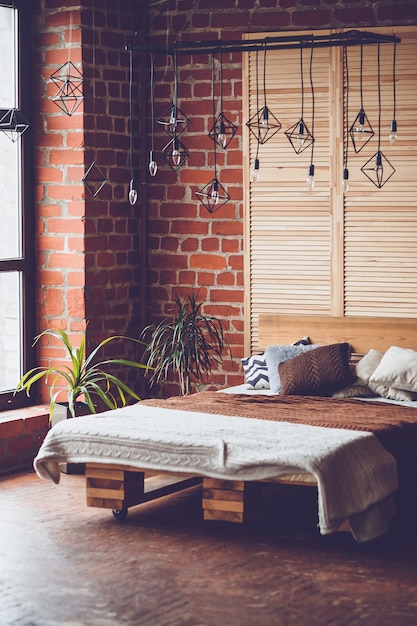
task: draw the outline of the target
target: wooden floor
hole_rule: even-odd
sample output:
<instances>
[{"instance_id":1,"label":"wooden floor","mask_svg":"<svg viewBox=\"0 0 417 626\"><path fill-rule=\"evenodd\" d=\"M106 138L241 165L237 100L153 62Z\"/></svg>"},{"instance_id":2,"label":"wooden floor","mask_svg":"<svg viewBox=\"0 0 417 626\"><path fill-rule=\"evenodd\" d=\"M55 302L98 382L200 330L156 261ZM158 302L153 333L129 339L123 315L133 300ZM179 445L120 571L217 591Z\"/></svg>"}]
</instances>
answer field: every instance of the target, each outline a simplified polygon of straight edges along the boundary
<instances>
[{"instance_id":1,"label":"wooden floor","mask_svg":"<svg viewBox=\"0 0 417 626\"><path fill-rule=\"evenodd\" d=\"M240 525L202 520L200 487L131 509L123 525L115 521L110 511L85 507L84 477L63 475L59 487L28 473L0 479L0 626L344 626L405 626L417 624L417 541L404 531L365 545L357 545L348 534L322 538L316 530L316 492L311 487L294 489L281 486L267 487L253 521Z\"/></svg>"}]
</instances>

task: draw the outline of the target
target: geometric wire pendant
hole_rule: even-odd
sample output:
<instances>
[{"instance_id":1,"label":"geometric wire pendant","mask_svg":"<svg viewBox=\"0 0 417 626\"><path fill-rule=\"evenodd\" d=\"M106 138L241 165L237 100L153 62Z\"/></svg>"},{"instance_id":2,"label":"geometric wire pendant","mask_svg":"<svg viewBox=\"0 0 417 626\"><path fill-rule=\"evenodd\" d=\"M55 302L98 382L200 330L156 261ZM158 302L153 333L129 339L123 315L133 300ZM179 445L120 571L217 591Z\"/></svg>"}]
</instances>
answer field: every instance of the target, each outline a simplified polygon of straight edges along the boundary
<instances>
[{"instance_id":1,"label":"geometric wire pendant","mask_svg":"<svg viewBox=\"0 0 417 626\"><path fill-rule=\"evenodd\" d=\"M108 181L108 179L99 166L96 162L92 162L82 179L82 181L92 196L96 197L104 186Z\"/></svg>"},{"instance_id":2,"label":"geometric wire pendant","mask_svg":"<svg viewBox=\"0 0 417 626\"><path fill-rule=\"evenodd\" d=\"M349 132L353 145L355 153L359 153L372 138L374 136L374 132L366 114L363 108L361 108L356 117L348 132Z\"/></svg>"},{"instance_id":3,"label":"geometric wire pendant","mask_svg":"<svg viewBox=\"0 0 417 626\"><path fill-rule=\"evenodd\" d=\"M189 156L189 152L186 146L178 139L177 135L174 135L170 141L166 144L162 151L162 155L164 159L171 169L174 172L178 170L185 162Z\"/></svg>"},{"instance_id":4,"label":"geometric wire pendant","mask_svg":"<svg viewBox=\"0 0 417 626\"><path fill-rule=\"evenodd\" d=\"M388 159L383 155L382 151L378 151L362 166L361 170L374 185L379 188L382 188L385 183L389 180L396 171Z\"/></svg>"},{"instance_id":5,"label":"geometric wire pendant","mask_svg":"<svg viewBox=\"0 0 417 626\"><path fill-rule=\"evenodd\" d=\"M276 134L281 128L281 124L274 114L269 109L266 104L257 111L249 120L246 125L255 137L259 144L264 144Z\"/></svg>"},{"instance_id":6,"label":"geometric wire pendant","mask_svg":"<svg viewBox=\"0 0 417 626\"><path fill-rule=\"evenodd\" d=\"M174 102L157 120L157 123L162 126L166 134L170 135L171 137L175 135L178 136L184 132L190 123L190 120L181 110Z\"/></svg>"},{"instance_id":7,"label":"geometric wire pendant","mask_svg":"<svg viewBox=\"0 0 417 626\"><path fill-rule=\"evenodd\" d=\"M52 99L63 112L70 116L73 114L80 104L84 97L83 92L83 83L84 79L82 75L72 62L68 61L55 71L50 77L53 82L59 87L57 94Z\"/></svg>"},{"instance_id":8,"label":"geometric wire pendant","mask_svg":"<svg viewBox=\"0 0 417 626\"><path fill-rule=\"evenodd\" d=\"M302 118L288 129L285 132L285 134L289 140L296 154L299 154L314 143L314 138L312 134L309 130L303 119Z\"/></svg>"},{"instance_id":9,"label":"geometric wire pendant","mask_svg":"<svg viewBox=\"0 0 417 626\"><path fill-rule=\"evenodd\" d=\"M210 182L196 192L196 195L209 213L213 213L230 200L230 196L215 176Z\"/></svg>"},{"instance_id":10,"label":"geometric wire pendant","mask_svg":"<svg viewBox=\"0 0 417 626\"><path fill-rule=\"evenodd\" d=\"M235 125L221 112L217 117L213 125L208 134L212 140L216 142L222 148L226 149L229 144L235 135L237 131L237 126Z\"/></svg>"},{"instance_id":11,"label":"geometric wire pendant","mask_svg":"<svg viewBox=\"0 0 417 626\"><path fill-rule=\"evenodd\" d=\"M18 109L11 109L6 112L0 120L0 129L12 142L16 142L25 131L29 128L29 124L27 121Z\"/></svg>"}]
</instances>

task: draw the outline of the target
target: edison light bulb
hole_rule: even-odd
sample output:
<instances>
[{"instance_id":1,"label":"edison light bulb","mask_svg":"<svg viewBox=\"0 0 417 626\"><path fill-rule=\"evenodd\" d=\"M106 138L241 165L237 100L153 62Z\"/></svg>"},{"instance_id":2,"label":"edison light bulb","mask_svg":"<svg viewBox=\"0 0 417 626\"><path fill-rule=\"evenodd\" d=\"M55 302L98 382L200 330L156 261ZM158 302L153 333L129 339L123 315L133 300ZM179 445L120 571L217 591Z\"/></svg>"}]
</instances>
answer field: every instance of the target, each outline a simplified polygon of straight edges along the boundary
<instances>
[{"instance_id":1,"label":"edison light bulb","mask_svg":"<svg viewBox=\"0 0 417 626\"><path fill-rule=\"evenodd\" d=\"M137 201L138 197L138 194L136 189L136 185L134 180L133 178L130 182L129 193L128 198L129 196L129 201L131 205L135 205Z\"/></svg>"},{"instance_id":2,"label":"edison light bulb","mask_svg":"<svg viewBox=\"0 0 417 626\"><path fill-rule=\"evenodd\" d=\"M265 106L263 110L261 123L262 127L268 128L269 126L269 115L268 108Z\"/></svg>"},{"instance_id":3,"label":"edison light bulb","mask_svg":"<svg viewBox=\"0 0 417 626\"><path fill-rule=\"evenodd\" d=\"M255 158L251 176L252 182L258 182L259 180L259 165L260 167L259 159L257 158Z\"/></svg>"},{"instance_id":4,"label":"edison light bulb","mask_svg":"<svg viewBox=\"0 0 417 626\"><path fill-rule=\"evenodd\" d=\"M176 108L173 104L173 106L171 109L170 118L168 124L168 130L171 135L175 134L177 129L177 125L178 121L176 115Z\"/></svg>"},{"instance_id":5,"label":"edison light bulb","mask_svg":"<svg viewBox=\"0 0 417 626\"><path fill-rule=\"evenodd\" d=\"M308 172L307 181L307 187L308 191L312 191L313 190L315 185L314 170L314 164L310 164Z\"/></svg>"},{"instance_id":6,"label":"edison light bulb","mask_svg":"<svg viewBox=\"0 0 417 626\"><path fill-rule=\"evenodd\" d=\"M150 151L149 156L149 164L148 166L150 175L153 177L156 175L157 171L157 164L155 160L154 159L153 151Z\"/></svg>"},{"instance_id":7,"label":"edison light bulb","mask_svg":"<svg viewBox=\"0 0 417 626\"><path fill-rule=\"evenodd\" d=\"M306 138L305 135L304 130L305 130L303 122L300 122L298 126L296 138L296 145L297 149L301 149L303 146Z\"/></svg>"},{"instance_id":8,"label":"edison light bulb","mask_svg":"<svg viewBox=\"0 0 417 626\"><path fill-rule=\"evenodd\" d=\"M221 147L226 148L227 144L227 136L224 122L220 120L219 126L218 141L221 146Z\"/></svg>"},{"instance_id":9,"label":"edison light bulb","mask_svg":"<svg viewBox=\"0 0 417 626\"><path fill-rule=\"evenodd\" d=\"M361 110L358 115L358 123L356 129L355 128L356 132L363 134L365 127L365 114L363 110Z\"/></svg>"},{"instance_id":10,"label":"edison light bulb","mask_svg":"<svg viewBox=\"0 0 417 626\"><path fill-rule=\"evenodd\" d=\"M397 134L397 124L396 120L392 120L391 124L391 128L389 138L391 145L395 145L398 137Z\"/></svg>"},{"instance_id":11,"label":"edison light bulb","mask_svg":"<svg viewBox=\"0 0 417 626\"><path fill-rule=\"evenodd\" d=\"M343 175L342 186L344 193L347 193L349 190L349 171L346 167L343 171Z\"/></svg>"},{"instance_id":12,"label":"edison light bulb","mask_svg":"<svg viewBox=\"0 0 417 626\"><path fill-rule=\"evenodd\" d=\"M217 205L219 201L218 186L218 181L216 180L214 180L212 184L211 194L211 198L213 201L215 205Z\"/></svg>"},{"instance_id":13,"label":"edison light bulb","mask_svg":"<svg viewBox=\"0 0 417 626\"><path fill-rule=\"evenodd\" d=\"M179 166L181 161L181 153L180 153L178 141L175 139L173 143L173 149L171 154L172 162L175 167Z\"/></svg>"},{"instance_id":14,"label":"edison light bulb","mask_svg":"<svg viewBox=\"0 0 417 626\"><path fill-rule=\"evenodd\" d=\"M382 153L377 151L374 171L376 172L376 179L379 187L382 186L383 180L383 170L382 157Z\"/></svg>"}]
</instances>

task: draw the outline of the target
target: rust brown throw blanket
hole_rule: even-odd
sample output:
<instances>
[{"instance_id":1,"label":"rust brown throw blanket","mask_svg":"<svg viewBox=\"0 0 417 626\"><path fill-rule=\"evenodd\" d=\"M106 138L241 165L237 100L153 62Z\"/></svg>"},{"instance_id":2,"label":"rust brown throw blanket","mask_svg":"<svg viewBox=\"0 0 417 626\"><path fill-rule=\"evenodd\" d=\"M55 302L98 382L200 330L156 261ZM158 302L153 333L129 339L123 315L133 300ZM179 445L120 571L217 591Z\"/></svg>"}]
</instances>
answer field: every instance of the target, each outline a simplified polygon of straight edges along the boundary
<instances>
[{"instance_id":1,"label":"rust brown throw blanket","mask_svg":"<svg viewBox=\"0 0 417 626\"><path fill-rule=\"evenodd\" d=\"M315 426L372 432L378 432L392 429L393 426L400 426L406 423L417 426L417 409L378 402L311 396L286 396L282 395L272 396L236 394L228 394L208 391L184 396L176 396L163 400L159 399L143 400L142 404L164 408L202 412L212 414L217 414L304 424Z\"/></svg>"},{"instance_id":2,"label":"rust brown throw blanket","mask_svg":"<svg viewBox=\"0 0 417 626\"><path fill-rule=\"evenodd\" d=\"M289 422L323 427L372 432L388 452L394 456L397 462L400 490L398 497L398 509L410 519L417 517L417 409L409 407L375 401L366 401L351 399L341 399L313 396L274 396L231 394L208 391L181 397L172 397L165 400L156 399L146 400L142 402L151 406L232 416Z\"/></svg>"}]
</instances>

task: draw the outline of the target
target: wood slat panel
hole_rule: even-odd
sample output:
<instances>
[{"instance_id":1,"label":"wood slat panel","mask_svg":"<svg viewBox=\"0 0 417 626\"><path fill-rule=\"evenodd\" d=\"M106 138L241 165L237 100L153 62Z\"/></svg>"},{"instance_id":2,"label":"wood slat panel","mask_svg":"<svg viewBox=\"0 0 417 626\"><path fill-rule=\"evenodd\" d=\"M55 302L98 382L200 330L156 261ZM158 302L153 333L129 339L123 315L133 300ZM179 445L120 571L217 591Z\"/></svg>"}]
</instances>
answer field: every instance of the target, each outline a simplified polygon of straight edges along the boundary
<instances>
[{"instance_id":1,"label":"wood slat panel","mask_svg":"<svg viewBox=\"0 0 417 626\"><path fill-rule=\"evenodd\" d=\"M245 228L246 246L245 268L246 346L247 351L257 348L259 341L259 317L265 313L365 316L417 317L417 138L417 65L417 31L415 27L397 27L394 32L402 39L397 48L396 76L398 139L396 146L389 145L388 137L393 111L393 44L380 45L381 149L397 171L382 189L376 189L360 169L377 151L379 106L377 72L377 46L366 46L363 52L363 76L362 95L366 112L376 134L373 139L359 154L355 154L351 141L347 142L350 191L344 197L341 186L344 146L343 100L348 96L347 124L352 125L361 105L360 82L360 47L348 47L349 93L343 85L342 51L337 48L315 50L313 58L313 79L315 95L315 128L314 161L316 168L316 187L313 193L306 191L305 182L311 151L296 155L283 132L300 118L301 92L299 51L268 51L266 70L267 104L282 124L282 130L259 148L260 180L256 183L249 182L251 165L257 152L257 143L251 132L244 136L246 160ZM263 54L258 56L258 86L255 69L255 52L244 56L247 88L243 109L248 118L264 101L256 97L257 85L262 95ZM309 53L304 50L305 119L308 125L311 119L311 93L308 73ZM371 31L392 34L392 28L375 28Z\"/></svg>"}]
</instances>

